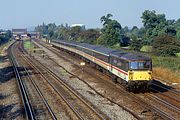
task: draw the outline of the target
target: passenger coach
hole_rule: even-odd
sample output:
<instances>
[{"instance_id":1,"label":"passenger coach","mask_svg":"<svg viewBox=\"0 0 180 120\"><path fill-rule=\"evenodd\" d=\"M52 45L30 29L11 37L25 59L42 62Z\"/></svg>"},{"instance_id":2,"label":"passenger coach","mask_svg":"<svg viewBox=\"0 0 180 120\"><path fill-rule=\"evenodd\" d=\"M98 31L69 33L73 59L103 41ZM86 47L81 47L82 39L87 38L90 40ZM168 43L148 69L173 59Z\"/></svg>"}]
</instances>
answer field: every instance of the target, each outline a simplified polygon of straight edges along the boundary
<instances>
[{"instance_id":1,"label":"passenger coach","mask_svg":"<svg viewBox=\"0 0 180 120\"><path fill-rule=\"evenodd\" d=\"M152 79L152 60L148 57L138 54L131 53L118 50L114 50L109 48L106 48L101 46L91 45L84 43L70 42L59 40L53 40L51 43L54 47L58 47L67 51L72 54L75 54L94 65L98 68L111 74L112 77L114 82L118 82L123 84L131 91L135 90L141 88L139 89L147 90L149 86L149 84Z\"/></svg>"}]
</instances>

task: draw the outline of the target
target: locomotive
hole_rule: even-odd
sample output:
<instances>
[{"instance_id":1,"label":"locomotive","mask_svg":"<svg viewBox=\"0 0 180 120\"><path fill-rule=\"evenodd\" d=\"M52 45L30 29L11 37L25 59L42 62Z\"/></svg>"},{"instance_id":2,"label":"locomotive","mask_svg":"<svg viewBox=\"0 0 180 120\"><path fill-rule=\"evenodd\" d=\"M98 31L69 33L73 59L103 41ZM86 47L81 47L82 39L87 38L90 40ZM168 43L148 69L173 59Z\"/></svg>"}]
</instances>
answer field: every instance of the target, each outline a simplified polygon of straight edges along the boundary
<instances>
[{"instance_id":1,"label":"locomotive","mask_svg":"<svg viewBox=\"0 0 180 120\"><path fill-rule=\"evenodd\" d=\"M51 42L52 46L65 50L74 55L74 54L80 56L80 57L104 71L105 71L111 75L114 82L117 82L123 84L127 90L131 91L142 90L149 90L150 85L152 78L152 59L146 56L139 54L132 53L119 50L115 50L101 46L92 45L85 43L72 42L61 40L52 40Z\"/></svg>"}]
</instances>

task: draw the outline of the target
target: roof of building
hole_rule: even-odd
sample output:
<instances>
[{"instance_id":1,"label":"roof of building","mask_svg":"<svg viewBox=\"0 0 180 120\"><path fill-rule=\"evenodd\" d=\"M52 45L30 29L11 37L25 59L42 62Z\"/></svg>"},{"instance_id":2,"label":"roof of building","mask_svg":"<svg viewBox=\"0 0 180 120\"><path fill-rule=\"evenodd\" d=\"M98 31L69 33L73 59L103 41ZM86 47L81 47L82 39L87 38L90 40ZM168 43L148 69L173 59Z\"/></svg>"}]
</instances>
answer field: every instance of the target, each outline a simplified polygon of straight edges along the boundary
<instances>
[{"instance_id":1,"label":"roof of building","mask_svg":"<svg viewBox=\"0 0 180 120\"><path fill-rule=\"evenodd\" d=\"M27 32L27 29L12 29L12 32Z\"/></svg>"},{"instance_id":2,"label":"roof of building","mask_svg":"<svg viewBox=\"0 0 180 120\"><path fill-rule=\"evenodd\" d=\"M78 26L82 27L86 25L83 24L72 24L71 27L75 27Z\"/></svg>"}]
</instances>

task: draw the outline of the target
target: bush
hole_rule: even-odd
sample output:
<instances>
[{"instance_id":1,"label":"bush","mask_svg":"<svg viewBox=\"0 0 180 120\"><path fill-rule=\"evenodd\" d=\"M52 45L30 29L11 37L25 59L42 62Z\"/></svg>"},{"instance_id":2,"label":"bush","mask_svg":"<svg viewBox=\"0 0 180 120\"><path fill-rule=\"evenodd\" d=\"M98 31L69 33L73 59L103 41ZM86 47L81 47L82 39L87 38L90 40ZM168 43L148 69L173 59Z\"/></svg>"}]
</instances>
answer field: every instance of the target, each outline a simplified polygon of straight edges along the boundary
<instances>
[{"instance_id":1,"label":"bush","mask_svg":"<svg viewBox=\"0 0 180 120\"><path fill-rule=\"evenodd\" d=\"M142 39L140 39L133 35L131 39L132 39L130 42L130 48L131 50L140 51L141 47L143 46L143 42Z\"/></svg>"},{"instance_id":2,"label":"bush","mask_svg":"<svg viewBox=\"0 0 180 120\"><path fill-rule=\"evenodd\" d=\"M140 51L145 52L152 52L152 46L143 46L140 50Z\"/></svg>"},{"instance_id":3,"label":"bush","mask_svg":"<svg viewBox=\"0 0 180 120\"><path fill-rule=\"evenodd\" d=\"M180 57L180 52L175 54L177 55L175 56Z\"/></svg>"},{"instance_id":4,"label":"bush","mask_svg":"<svg viewBox=\"0 0 180 120\"><path fill-rule=\"evenodd\" d=\"M178 41L175 39L176 38L172 36L167 34L163 34L165 35L161 35L155 38L155 40L154 40L152 45L153 47L153 53L157 54L155 55L168 56L176 56L176 53L180 52L180 41Z\"/></svg>"}]
</instances>

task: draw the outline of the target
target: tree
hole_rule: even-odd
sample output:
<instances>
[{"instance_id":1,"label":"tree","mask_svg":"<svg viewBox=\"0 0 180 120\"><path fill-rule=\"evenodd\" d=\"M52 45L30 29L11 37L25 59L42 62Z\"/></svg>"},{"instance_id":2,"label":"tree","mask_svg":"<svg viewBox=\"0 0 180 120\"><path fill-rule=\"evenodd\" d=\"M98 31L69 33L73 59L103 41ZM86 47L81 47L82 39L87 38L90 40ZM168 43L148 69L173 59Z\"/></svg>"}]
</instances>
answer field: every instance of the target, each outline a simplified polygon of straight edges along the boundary
<instances>
[{"instance_id":1,"label":"tree","mask_svg":"<svg viewBox=\"0 0 180 120\"><path fill-rule=\"evenodd\" d=\"M55 38L54 34L55 36L55 32L57 28L57 27L55 23L50 23L47 25L47 29L48 39L52 39Z\"/></svg>"},{"instance_id":2,"label":"tree","mask_svg":"<svg viewBox=\"0 0 180 120\"><path fill-rule=\"evenodd\" d=\"M97 39L100 35L100 32L94 29L89 29L87 30L82 32L80 36L81 41L91 44L96 44L97 40Z\"/></svg>"},{"instance_id":3,"label":"tree","mask_svg":"<svg viewBox=\"0 0 180 120\"><path fill-rule=\"evenodd\" d=\"M121 36L121 42L120 40L121 46L128 46L130 42L130 38L126 36L123 34Z\"/></svg>"},{"instance_id":4,"label":"tree","mask_svg":"<svg viewBox=\"0 0 180 120\"><path fill-rule=\"evenodd\" d=\"M175 56L176 54L176 53L180 52L180 41L177 41L174 36L168 34L164 34L162 35L161 35L155 38L155 39L152 45L153 45L153 51L156 55L167 56Z\"/></svg>"},{"instance_id":5,"label":"tree","mask_svg":"<svg viewBox=\"0 0 180 120\"><path fill-rule=\"evenodd\" d=\"M133 35L131 37L130 45L130 49L137 51L140 51L141 47L142 49L143 43L142 45L143 42L141 38L140 40L137 36Z\"/></svg>"},{"instance_id":6,"label":"tree","mask_svg":"<svg viewBox=\"0 0 180 120\"><path fill-rule=\"evenodd\" d=\"M112 14L107 14L106 16L102 16L100 19L102 24L103 22L103 26L107 25L110 21L113 21L109 18L113 16Z\"/></svg>"},{"instance_id":7,"label":"tree","mask_svg":"<svg viewBox=\"0 0 180 120\"><path fill-rule=\"evenodd\" d=\"M154 11L145 10L143 13L141 19L142 17L142 21L144 26L146 30L146 33L144 38L149 42L146 42L151 44L151 42L156 36L167 33L169 31L165 28L168 24L168 23L166 19L164 14L156 14L156 12Z\"/></svg>"},{"instance_id":8,"label":"tree","mask_svg":"<svg viewBox=\"0 0 180 120\"><path fill-rule=\"evenodd\" d=\"M180 17L174 24L176 31L176 37L180 42Z\"/></svg>"},{"instance_id":9,"label":"tree","mask_svg":"<svg viewBox=\"0 0 180 120\"><path fill-rule=\"evenodd\" d=\"M82 28L79 26L74 26L76 27L72 27L68 32L69 37L70 35L70 40L75 41L77 41L80 36L81 32L82 32Z\"/></svg>"},{"instance_id":10,"label":"tree","mask_svg":"<svg viewBox=\"0 0 180 120\"><path fill-rule=\"evenodd\" d=\"M144 19L142 21L144 25L145 28L147 29L151 28L155 28L157 26L161 23L166 24L166 22L167 24L166 19L164 14L156 14L156 11L152 10L154 11L145 10L143 13L141 18Z\"/></svg>"},{"instance_id":11,"label":"tree","mask_svg":"<svg viewBox=\"0 0 180 120\"><path fill-rule=\"evenodd\" d=\"M122 29L123 31L123 33L125 33L129 32L129 30L128 26L126 26Z\"/></svg>"},{"instance_id":12,"label":"tree","mask_svg":"<svg viewBox=\"0 0 180 120\"><path fill-rule=\"evenodd\" d=\"M8 31L1 30L0 32L5 32L2 34L0 34L0 44L7 42L12 36L12 34L10 30L6 30Z\"/></svg>"},{"instance_id":13,"label":"tree","mask_svg":"<svg viewBox=\"0 0 180 120\"><path fill-rule=\"evenodd\" d=\"M42 35L47 35L48 33L48 26L44 23L41 25L37 25L39 26L35 27L36 32L39 32L41 36Z\"/></svg>"},{"instance_id":14,"label":"tree","mask_svg":"<svg viewBox=\"0 0 180 120\"><path fill-rule=\"evenodd\" d=\"M101 17L101 19L100 19L103 24L103 27L101 31L102 33L100 37L98 38L97 43L98 44L108 46L112 46L116 44L120 44L121 36L121 26L119 22L115 20L110 19L111 16L112 18L112 15L111 14L107 14L106 16Z\"/></svg>"},{"instance_id":15,"label":"tree","mask_svg":"<svg viewBox=\"0 0 180 120\"><path fill-rule=\"evenodd\" d=\"M176 37L180 42L180 28L177 32Z\"/></svg>"}]
</instances>

